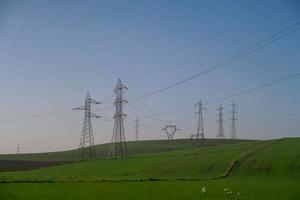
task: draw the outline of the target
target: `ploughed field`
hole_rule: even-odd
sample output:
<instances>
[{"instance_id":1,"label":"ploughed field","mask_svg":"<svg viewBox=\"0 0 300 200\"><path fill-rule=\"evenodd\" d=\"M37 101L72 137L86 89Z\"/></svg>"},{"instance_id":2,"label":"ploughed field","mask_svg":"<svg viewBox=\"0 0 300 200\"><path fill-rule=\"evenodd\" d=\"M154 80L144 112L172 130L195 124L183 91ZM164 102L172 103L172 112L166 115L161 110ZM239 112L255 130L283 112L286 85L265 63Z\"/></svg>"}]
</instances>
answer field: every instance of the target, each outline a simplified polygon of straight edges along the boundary
<instances>
[{"instance_id":1,"label":"ploughed field","mask_svg":"<svg viewBox=\"0 0 300 200\"><path fill-rule=\"evenodd\" d=\"M165 141L150 141L132 142L127 145L131 156L126 159L106 159L108 144L97 146L98 160L90 161L76 161L76 150L71 151L39 154L9 155L1 155L0 159L7 159L23 161L28 160L43 161L48 160L61 165L43 167L38 169L22 171L0 171L0 199L300 199L300 138L285 138L276 140L264 141L245 141L240 140L234 141L226 140L222 142L213 139L207 140L204 146L192 144L190 140L177 140L172 143ZM59 161L68 160L74 162L61 164Z\"/></svg>"},{"instance_id":2,"label":"ploughed field","mask_svg":"<svg viewBox=\"0 0 300 200\"><path fill-rule=\"evenodd\" d=\"M30 170L47 167L60 165L68 163L70 163L70 161L32 161L14 160L0 160L0 171L17 171Z\"/></svg>"}]
</instances>

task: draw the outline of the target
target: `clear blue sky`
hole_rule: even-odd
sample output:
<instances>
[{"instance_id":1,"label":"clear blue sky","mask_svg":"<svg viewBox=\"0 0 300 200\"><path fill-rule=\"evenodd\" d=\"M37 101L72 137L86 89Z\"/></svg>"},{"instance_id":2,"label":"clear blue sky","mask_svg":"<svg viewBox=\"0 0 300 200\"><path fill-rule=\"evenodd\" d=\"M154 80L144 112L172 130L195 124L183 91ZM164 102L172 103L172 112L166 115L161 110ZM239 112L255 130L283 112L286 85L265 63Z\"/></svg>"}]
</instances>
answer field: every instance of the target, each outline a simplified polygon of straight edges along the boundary
<instances>
[{"instance_id":1,"label":"clear blue sky","mask_svg":"<svg viewBox=\"0 0 300 200\"><path fill-rule=\"evenodd\" d=\"M23 152L34 152L70 149L78 146L82 122L74 123L82 119L82 113L68 112L45 117L23 120L14 120L28 116L71 108L82 104L87 90L96 99L102 101L112 101L113 91L116 81L120 77L130 90L125 96L129 99L134 99L132 93L139 96L163 87L201 71L217 63L280 30L300 20L300 4L298 0L273 1L140 1L11 1L0 0L0 136L0 153L14 153L19 143ZM200 98L207 101L221 97L271 81L293 73L300 72L300 30L235 63L144 100L146 105L159 113L194 104ZM275 138L287 136L300 136L300 78L295 78L274 87L236 98L239 108L238 134L240 138ZM141 104L137 102L126 107L128 117L125 123L127 140L132 140L134 136L134 124L131 119L141 115L153 114ZM147 118L142 119L141 139L166 138L161 129L164 125ZM113 123L109 121L93 120L96 144L110 141ZM205 115L205 129L207 137L216 137L215 110L219 103L208 106ZM196 126L195 120L177 123L178 127L183 129L176 138L188 137L195 129L184 129ZM193 109L185 112L162 116L171 121L179 121L193 117ZM101 105L96 112L108 119L112 119L111 104ZM225 135L229 137L229 106L231 99L222 102L225 109ZM75 122L65 126L55 125L66 122Z\"/></svg>"}]
</instances>

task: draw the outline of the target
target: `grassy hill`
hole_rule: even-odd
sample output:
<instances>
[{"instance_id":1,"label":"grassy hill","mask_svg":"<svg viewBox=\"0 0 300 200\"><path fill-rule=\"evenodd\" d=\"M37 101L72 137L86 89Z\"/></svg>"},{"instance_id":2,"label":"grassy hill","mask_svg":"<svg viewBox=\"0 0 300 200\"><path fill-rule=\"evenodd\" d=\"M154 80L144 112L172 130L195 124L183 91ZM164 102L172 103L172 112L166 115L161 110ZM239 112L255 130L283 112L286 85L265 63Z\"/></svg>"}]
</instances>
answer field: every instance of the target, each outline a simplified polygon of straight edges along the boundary
<instances>
[{"instance_id":1,"label":"grassy hill","mask_svg":"<svg viewBox=\"0 0 300 200\"><path fill-rule=\"evenodd\" d=\"M232 164L242 156L247 154L255 150L274 143L274 141L249 141L238 143L217 143L213 145L209 145L202 147L196 147L180 150L173 150L166 152L138 155L125 159L103 159L91 161L84 161L52 167L29 171L14 172L0 173L1 179L14 180L49 180L53 181L80 180L113 180L168 179L192 179L215 178L221 177L226 175L232 167ZM176 144L166 144L166 147L173 146ZM166 148L159 147L164 151Z\"/></svg>"},{"instance_id":2,"label":"grassy hill","mask_svg":"<svg viewBox=\"0 0 300 200\"><path fill-rule=\"evenodd\" d=\"M268 176L299 177L300 169L300 138L288 138L284 139L265 141L241 141L234 143L228 141L221 143L211 140L206 143L206 146L194 146L186 140L180 140L176 141L172 144L167 141L147 141L132 143L128 144L133 153L128 159L109 159L105 158L89 161L80 161L62 165L28 171L12 172L0 172L0 179L9 180L49 180L53 181L78 180L122 180L175 179L208 179L219 178L229 176ZM67 158L69 152L59 152ZM104 149L105 145L100 145L96 149ZM43 155L49 155L53 156L58 153L51 153ZM30 158L29 155L22 155L26 158ZM151 152L151 150L150 143L154 146ZM144 147L137 151L141 146ZM33 156L31 153L32 158L38 158ZM44 154L37 154L40 156Z\"/></svg>"},{"instance_id":3,"label":"grassy hill","mask_svg":"<svg viewBox=\"0 0 300 200\"><path fill-rule=\"evenodd\" d=\"M170 141L166 140L155 140L141 141L127 142L127 149L130 156L140 155L144 154L166 152L176 150L190 149L194 149L198 147L197 143L192 143L190 139L181 139L177 140ZM20 154L0 154L0 160L16 160L39 161L71 161L78 160L78 149L73 150L57 152L36 153ZM238 143L247 141L249 140L225 140L220 143L217 139L207 139L204 146L208 146L224 144ZM108 154L109 144L101 144L95 146L96 152L98 158L106 158Z\"/></svg>"},{"instance_id":4,"label":"grassy hill","mask_svg":"<svg viewBox=\"0 0 300 200\"><path fill-rule=\"evenodd\" d=\"M232 173L236 176L262 176L271 177L278 176L285 177L300 178L300 138L287 138L283 139L277 140L274 143L248 155L239 160L234 166Z\"/></svg>"},{"instance_id":5,"label":"grassy hill","mask_svg":"<svg viewBox=\"0 0 300 200\"><path fill-rule=\"evenodd\" d=\"M130 143L132 156L126 159L108 159L104 158L92 161L82 161L56 166L27 171L11 172L0 172L0 181L10 183L0 184L0 199L94 199L114 199L123 200L132 199L136 200L143 199L149 200L184 199L197 199L210 200L214 199L239 200L263 200L267 199L274 200L280 199L293 200L299 199L300 195L300 158L300 138L285 138L276 140L264 141L239 141L235 143L229 142L219 143L214 140L209 141L205 146L193 146L186 140L175 141L175 144L170 144L166 141L146 141L135 143ZM201 192L204 186L208 192ZM224 189L228 189L232 193L226 193ZM98 147L98 152L100 147L104 149L105 145ZM144 150L138 150L142 146ZM156 148L151 150L152 146ZM56 154L47 154L52 156Z\"/></svg>"}]
</instances>

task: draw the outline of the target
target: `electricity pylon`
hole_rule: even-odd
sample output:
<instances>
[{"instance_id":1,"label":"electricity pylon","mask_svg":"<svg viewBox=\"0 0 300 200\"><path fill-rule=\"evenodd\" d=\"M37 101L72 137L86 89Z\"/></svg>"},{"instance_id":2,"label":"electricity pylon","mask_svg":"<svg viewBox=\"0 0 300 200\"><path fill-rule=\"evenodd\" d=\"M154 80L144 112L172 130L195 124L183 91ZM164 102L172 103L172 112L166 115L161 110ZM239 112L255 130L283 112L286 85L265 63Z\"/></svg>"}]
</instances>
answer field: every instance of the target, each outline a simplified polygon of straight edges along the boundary
<instances>
[{"instance_id":1,"label":"electricity pylon","mask_svg":"<svg viewBox=\"0 0 300 200\"><path fill-rule=\"evenodd\" d=\"M135 122L135 140L138 141L139 137L139 121L136 117L136 120L134 120Z\"/></svg>"},{"instance_id":2,"label":"electricity pylon","mask_svg":"<svg viewBox=\"0 0 300 200\"><path fill-rule=\"evenodd\" d=\"M200 139L201 137L202 141L202 145L204 142L204 129L203 116L203 112L204 106L203 108L202 103L201 98L198 103L197 103L194 105L198 106L198 111L194 113L198 115L198 120L197 133L191 135L191 139L195 139L193 138Z\"/></svg>"},{"instance_id":3,"label":"electricity pylon","mask_svg":"<svg viewBox=\"0 0 300 200\"><path fill-rule=\"evenodd\" d=\"M236 113L237 115L236 107L239 105L235 104L235 103L234 99L231 105L230 103L231 109L230 114L231 112L231 119L230 117L231 123L231 138L233 139L237 139L236 120L237 122Z\"/></svg>"},{"instance_id":4,"label":"electricity pylon","mask_svg":"<svg viewBox=\"0 0 300 200\"><path fill-rule=\"evenodd\" d=\"M217 109L218 113L217 118L218 116L217 124L218 122L218 131L217 138L220 139L225 139L224 129L223 122L224 122L223 115L223 108L221 104L220 107Z\"/></svg>"},{"instance_id":5,"label":"electricity pylon","mask_svg":"<svg viewBox=\"0 0 300 200\"><path fill-rule=\"evenodd\" d=\"M91 112L91 104L100 104L100 102L96 101L90 97L90 95L88 91L87 93L84 106L75 108L72 110L84 110L85 113L82 131L79 148L79 158L81 159L85 159L87 155L90 159L95 159L96 157L96 153L94 143L94 139L92 127L92 123L91 118L99 118L101 117Z\"/></svg>"},{"instance_id":6,"label":"electricity pylon","mask_svg":"<svg viewBox=\"0 0 300 200\"><path fill-rule=\"evenodd\" d=\"M174 136L177 130L180 130L175 126L177 125L166 125L165 128L162 129L164 132L165 130L168 140L173 140L174 138Z\"/></svg>"},{"instance_id":7,"label":"electricity pylon","mask_svg":"<svg viewBox=\"0 0 300 200\"><path fill-rule=\"evenodd\" d=\"M125 138L124 127L123 121L126 114L123 113L123 107L126 102L127 104L127 101L123 99L123 96L127 87L123 85L121 79L119 78L117 82L117 84L114 90L114 91L116 95L116 99L114 103L115 107L114 124L112 138L108 155L109 158L123 158L127 156L126 142Z\"/></svg>"},{"instance_id":8,"label":"electricity pylon","mask_svg":"<svg viewBox=\"0 0 300 200\"><path fill-rule=\"evenodd\" d=\"M20 154L20 145L18 143L17 150L17 154Z\"/></svg>"}]
</instances>

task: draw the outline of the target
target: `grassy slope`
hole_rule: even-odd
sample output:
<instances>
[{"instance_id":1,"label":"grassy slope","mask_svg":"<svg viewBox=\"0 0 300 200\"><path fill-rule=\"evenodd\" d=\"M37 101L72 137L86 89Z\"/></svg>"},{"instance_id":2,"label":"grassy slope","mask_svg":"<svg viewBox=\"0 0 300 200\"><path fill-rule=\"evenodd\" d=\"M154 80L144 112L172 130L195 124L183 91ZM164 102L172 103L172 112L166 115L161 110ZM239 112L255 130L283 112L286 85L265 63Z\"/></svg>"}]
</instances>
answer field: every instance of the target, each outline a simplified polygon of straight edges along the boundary
<instances>
[{"instance_id":1,"label":"grassy slope","mask_svg":"<svg viewBox=\"0 0 300 200\"><path fill-rule=\"evenodd\" d=\"M153 153L167 152L168 151L186 149L192 149L198 147L190 142L192 141L188 139L182 139L178 140L175 140L170 143L169 141L165 140L142 141L134 142L127 142L127 148L129 155L135 155ZM0 160L19 160L42 161L59 161L78 160L78 150L68 150L70 151L55 152L43 153L21 154L20 155L16 154L0 154ZM101 144L96 146L96 153L98 158L103 158L107 157L109 146L109 144ZM206 146L215 145L219 142L215 139L206 139ZM233 140L226 140L222 143L236 143L243 142L243 140L231 141Z\"/></svg>"},{"instance_id":2,"label":"grassy slope","mask_svg":"<svg viewBox=\"0 0 300 200\"><path fill-rule=\"evenodd\" d=\"M198 199L207 200L298 200L300 196L299 181L295 181L245 178L241 179L225 178L227 179L203 181L176 181L128 182L107 182L93 183L89 182L81 183L53 183L35 184L37 183L25 184L16 183L10 184L0 184L0 200L20 199L25 200L81 200L104 200L106 199L113 200L173 200L177 199L184 200L194 200ZM229 188L234 194L228 195L223 193L224 188ZM202 187L206 187L208 192L204 193L201 192ZM238 191L241 195L236 195Z\"/></svg>"},{"instance_id":3,"label":"grassy slope","mask_svg":"<svg viewBox=\"0 0 300 200\"><path fill-rule=\"evenodd\" d=\"M300 174L300 138L285 139L269 141L250 141L234 144L221 144L182 150L176 150L167 152L138 155L125 159L103 159L92 161L84 161L58 166L51 167L28 171L10 172L0 172L0 180L91 180L107 180L148 179L152 178L159 179L197 179L221 177L228 172L233 176L251 176L290 177L299 178Z\"/></svg>"},{"instance_id":4,"label":"grassy slope","mask_svg":"<svg viewBox=\"0 0 300 200\"><path fill-rule=\"evenodd\" d=\"M276 176L287 177L300 178L300 138L285 138L278 141L258 151L240 160L234 168L232 173L236 176L268 176L272 177Z\"/></svg>"},{"instance_id":5,"label":"grassy slope","mask_svg":"<svg viewBox=\"0 0 300 200\"><path fill-rule=\"evenodd\" d=\"M164 181L134 182L82 182L52 183L34 184L18 183L0 184L0 199L75 199L116 199L120 200L131 199L159 200L174 199L198 199L209 200L216 199L263 200L267 199L272 200L282 199L289 200L300 199L300 183L299 179L300 167L299 152L300 144L300 138L294 138L275 141L255 142L248 142L232 145L219 145L215 147L208 147L197 149L189 149L135 157L123 160L108 160L88 161L62 166L24 172L0 173L3 179L3 175L13 178L35 178L39 179L53 177L68 179L68 176L73 175L90 180L101 177L127 178L134 177L195 177L206 177L222 174L234 162L233 168L228 178L214 180L188 181ZM223 188L229 188L234 194L228 195L223 193ZM203 186L207 188L207 193L200 192ZM212 164L216 164L214 169L208 170Z\"/></svg>"},{"instance_id":6,"label":"grassy slope","mask_svg":"<svg viewBox=\"0 0 300 200\"><path fill-rule=\"evenodd\" d=\"M161 153L135 156L127 159L105 159L93 161L86 161L58 166L29 171L13 172L4 172L0 173L0 179L9 180L66 180L91 180L114 179L148 179L152 178L163 179L169 178L174 179L211 178L222 176L226 171L232 162L238 158L243 154L264 145L271 143L270 141L253 141L234 144L221 144L214 146L210 146L184 150L179 150Z\"/></svg>"}]
</instances>

